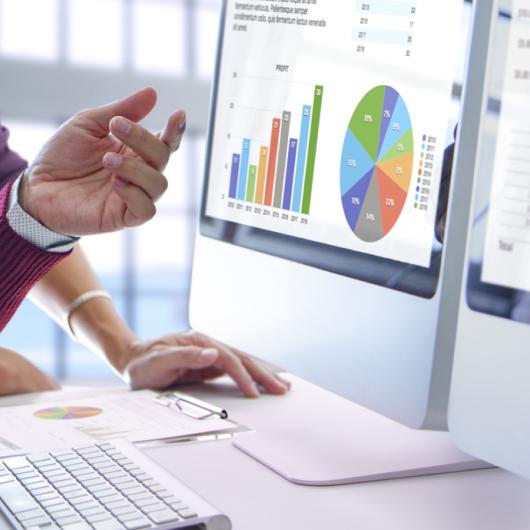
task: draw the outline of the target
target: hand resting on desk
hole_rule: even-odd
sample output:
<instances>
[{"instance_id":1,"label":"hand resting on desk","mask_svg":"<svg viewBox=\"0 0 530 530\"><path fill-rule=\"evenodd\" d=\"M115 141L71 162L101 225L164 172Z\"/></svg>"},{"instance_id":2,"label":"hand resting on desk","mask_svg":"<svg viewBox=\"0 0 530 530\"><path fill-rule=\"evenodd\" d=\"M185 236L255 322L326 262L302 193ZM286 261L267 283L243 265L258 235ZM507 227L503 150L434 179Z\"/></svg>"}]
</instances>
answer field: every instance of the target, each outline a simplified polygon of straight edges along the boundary
<instances>
[{"instance_id":1,"label":"hand resting on desk","mask_svg":"<svg viewBox=\"0 0 530 530\"><path fill-rule=\"evenodd\" d=\"M278 376L258 361L243 353L228 347L200 333L191 331L172 334L150 341L139 341L132 344L131 349L133 360L127 365L126 372L133 388L162 388L177 384L195 383L213 379L228 374L235 381L246 396L254 398L259 396L258 384L267 392L280 395L286 393L290 387L290 383Z\"/></svg>"}]
</instances>

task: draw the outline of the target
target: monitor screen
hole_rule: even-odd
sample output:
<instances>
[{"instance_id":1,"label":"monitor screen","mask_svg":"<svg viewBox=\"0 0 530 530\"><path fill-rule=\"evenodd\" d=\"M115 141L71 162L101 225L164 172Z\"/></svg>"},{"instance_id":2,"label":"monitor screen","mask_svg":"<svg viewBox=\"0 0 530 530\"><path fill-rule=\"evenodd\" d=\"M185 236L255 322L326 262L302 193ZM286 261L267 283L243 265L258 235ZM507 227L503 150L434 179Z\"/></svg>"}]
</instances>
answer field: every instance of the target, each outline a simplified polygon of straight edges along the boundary
<instances>
[{"instance_id":1,"label":"monitor screen","mask_svg":"<svg viewBox=\"0 0 530 530\"><path fill-rule=\"evenodd\" d=\"M443 245L443 235L469 27L469 6L462 0L282 0L251 0L244 2L229 0L224 5L209 138L201 226L201 234L335 273L428 298L436 293Z\"/></svg>"},{"instance_id":2,"label":"monitor screen","mask_svg":"<svg viewBox=\"0 0 530 530\"><path fill-rule=\"evenodd\" d=\"M470 309L530 324L530 0L509 0L503 2L497 18L490 55L487 89L489 103L483 118L475 194L474 221L471 235L467 298Z\"/></svg>"}]
</instances>

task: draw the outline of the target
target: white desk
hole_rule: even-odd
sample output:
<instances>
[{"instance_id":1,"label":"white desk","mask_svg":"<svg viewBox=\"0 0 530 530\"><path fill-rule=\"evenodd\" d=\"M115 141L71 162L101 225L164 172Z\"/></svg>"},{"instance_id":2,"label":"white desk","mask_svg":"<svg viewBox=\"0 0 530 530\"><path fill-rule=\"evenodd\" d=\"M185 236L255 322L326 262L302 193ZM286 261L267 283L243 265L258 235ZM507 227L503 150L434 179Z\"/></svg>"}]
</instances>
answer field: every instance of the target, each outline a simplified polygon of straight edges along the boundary
<instances>
[{"instance_id":1,"label":"white desk","mask_svg":"<svg viewBox=\"0 0 530 530\"><path fill-rule=\"evenodd\" d=\"M366 530L528 530L530 526L530 483L501 470L491 470L346 486L322 488L297 486L284 480L232 446L229 440L149 449L148 454L230 516L235 530L321 530L325 529ZM256 401L242 399L231 384L222 383L211 387L193 387L189 389L194 395L226 407L233 418L256 429L265 429L269 426L290 425L310 426L329 413L327 405L332 397L324 391L297 380L289 396L281 398L266 396ZM349 407L356 406L338 399L332 408L337 420L343 419ZM18 403L27 402L25 397L17 399ZM310 411L306 407L309 402L313 405ZM8 403L0 399L0 406Z\"/></svg>"}]
</instances>

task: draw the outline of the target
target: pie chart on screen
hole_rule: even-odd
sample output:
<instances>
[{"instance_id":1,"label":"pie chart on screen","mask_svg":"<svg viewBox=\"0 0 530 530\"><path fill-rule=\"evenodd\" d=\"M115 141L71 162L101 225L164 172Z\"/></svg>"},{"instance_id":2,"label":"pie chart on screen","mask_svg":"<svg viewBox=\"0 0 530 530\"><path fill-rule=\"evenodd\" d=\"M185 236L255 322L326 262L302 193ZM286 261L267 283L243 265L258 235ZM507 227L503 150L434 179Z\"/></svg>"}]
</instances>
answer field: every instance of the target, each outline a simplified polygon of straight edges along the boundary
<instances>
[{"instance_id":1,"label":"pie chart on screen","mask_svg":"<svg viewBox=\"0 0 530 530\"><path fill-rule=\"evenodd\" d=\"M413 129L408 109L401 95L393 87L381 85L370 90L359 103L351 118L344 142L341 163L341 188L342 204L345 216L350 228L357 237L366 242L372 243L381 240L394 228L400 217L406 202L412 178L414 159Z\"/></svg>"},{"instance_id":2,"label":"pie chart on screen","mask_svg":"<svg viewBox=\"0 0 530 530\"><path fill-rule=\"evenodd\" d=\"M103 410L98 408L88 407L53 407L40 410L34 413L34 417L45 420L76 420L94 417L102 414Z\"/></svg>"}]
</instances>

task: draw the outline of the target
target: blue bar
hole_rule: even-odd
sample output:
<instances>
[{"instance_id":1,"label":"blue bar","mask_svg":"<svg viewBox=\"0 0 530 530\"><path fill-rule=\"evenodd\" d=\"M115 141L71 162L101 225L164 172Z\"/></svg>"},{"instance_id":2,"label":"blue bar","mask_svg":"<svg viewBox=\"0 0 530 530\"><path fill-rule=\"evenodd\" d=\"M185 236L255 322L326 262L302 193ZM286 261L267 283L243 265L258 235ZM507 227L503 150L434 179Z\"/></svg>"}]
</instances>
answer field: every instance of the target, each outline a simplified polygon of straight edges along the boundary
<instances>
[{"instance_id":1,"label":"blue bar","mask_svg":"<svg viewBox=\"0 0 530 530\"><path fill-rule=\"evenodd\" d=\"M296 175L294 189L294 194L292 206L292 211L296 212L300 212L301 208L302 195L307 157L308 142L312 110L312 106L304 105L303 109L298 153L299 154L296 169Z\"/></svg>"},{"instance_id":2,"label":"blue bar","mask_svg":"<svg viewBox=\"0 0 530 530\"><path fill-rule=\"evenodd\" d=\"M236 199L237 193L238 176L239 172L240 158L240 154L233 154L232 161L232 165L230 182L229 197L232 199Z\"/></svg>"},{"instance_id":3,"label":"blue bar","mask_svg":"<svg viewBox=\"0 0 530 530\"><path fill-rule=\"evenodd\" d=\"M297 154L298 144L298 139L290 139L289 144L289 148L287 165L285 187L284 189L283 204L282 206L284 210L290 210L291 206L291 202L293 189L293 182L296 158Z\"/></svg>"},{"instance_id":4,"label":"blue bar","mask_svg":"<svg viewBox=\"0 0 530 530\"><path fill-rule=\"evenodd\" d=\"M241 201L245 201L249 166L249 160L251 140L249 139L244 139L242 149L241 162L239 176L239 182L237 192L237 199Z\"/></svg>"}]
</instances>

